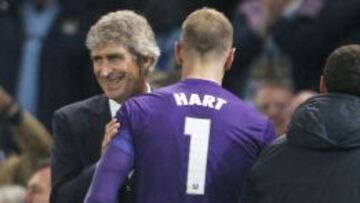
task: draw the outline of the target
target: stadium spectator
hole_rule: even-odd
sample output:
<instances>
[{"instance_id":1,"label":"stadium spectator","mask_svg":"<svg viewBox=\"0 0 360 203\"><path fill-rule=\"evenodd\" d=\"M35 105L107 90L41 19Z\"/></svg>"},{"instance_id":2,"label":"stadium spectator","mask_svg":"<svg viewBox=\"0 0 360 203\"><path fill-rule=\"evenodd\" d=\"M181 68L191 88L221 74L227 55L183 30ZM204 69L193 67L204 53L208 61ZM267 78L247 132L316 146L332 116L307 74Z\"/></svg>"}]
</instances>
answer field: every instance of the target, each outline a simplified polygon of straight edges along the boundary
<instances>
[{"instance_id":1,"label":"stadium spectator","mask_svg":"<svg viewBox=\"0 0 360 203\"><path fill-rule=\"evenodd\" d=\"M51 177L50 163L47 161L40 164L36 171L32 176L27 185L27 188L25 198L25 203L49 203L50 189L51 189L50 184L50 175Z\"/></svg>"},{"instance_id":2,"label":"stadium spectator","mask_svg":"<svg viewBox=\"0 0 360 203\"><path fill-rule=\"evenodd\" d=\"M360 42L360 35L358 31L360 30L360 1L356 0L302 0L300 5L297 10L290 15L280 17L273 26L271 31L275 42L281 49L285 53L289 56L292 66L292 77L294 80L294 86L296 91L307 89L311 89L317 91L322 68L325 64L326 58L334 49L342 45Z\"/></svg>"},{"instance_id":3,"label":"stadium spectator","mask_svg":"<svg viewBox=\"0 0 360 203\"><path fill-rule=\"evenodd\" d=\"M120 122L121 127L100 161L85 202L89 203L96 202L112 203L118 201L117 191L124 183L131 169L134 169L133 179L134 185L134 202L150 203L211 202L238 202L239 194L244 179L261 150L276 136L270 121L220 86L225 71L229 69L233 60L234 51L232 47L233 35L233 29L231 24L223 14L213 9L204 8L194 12L187 17L182 26L181 40L176 47L177 62L182 66L182 81L175 84L144 95L139 96L124 103L116 117Z\"/></svg>"},{"instance_id":4,"label":"stadium spectator","mask_svg":"<svg viewBox=\"0 0 360 203\"><path fill-rule=\"evenodd\" d=\"M315 96L308 100L297 109L292 117L287 134L271 146L264 150L251 172L243 194L243 203L283 202L290 203L337 203L341 202L356 203L360 201L360 188L359 184L360 178L358 170L360 165L360 45L348 45L339 48L332 52L328 58L321 78L320 89L323 94Z\"/></svg>"},{"instance_id":5,"label":"stadium spectator","mask_svg":"<svg viewBox=\"0 0 360 203\"><path fill-rule=\"evenodd\" d=\"M274 80L274 76L279 77L278 69L284 69L289 68L286 58L273 41L271 35L271 28L277 20L288 7L289 0L248 0L246 1L239 1L239 5L235 6L235 14L233 18L234 30L234 44L237 50L237 54L235 56L233 67L225 76L224 81L224 87L228 89L235 94L241 97L251 97L252 91L249 96L248 91L253 76L254 69L261 69L257 72L262 72L266 73L271 72L272 75L266 75L264 76Z\"/></svg>"},{"instance_id":6,"label":"stadium spectator","mask_svg":"<svg viewBox=\"0 0 360 203\"><path fill-rule=\"evenodd\" d=\"M235 46L239 53L235 58L234 67L226 76L224 82L225 87L239 96L243 97L247 97L247 89L253 78L259 71L253 73L254 69L265 70L270 69L270 73L277 71L286 77L290 77L293 81L294 90L299 91L309 89L317 91L321 71L327 55L338 46L351 43L360 43L360 37L359 18L360 2L357 0L346 0L342 1L336 0L250 0L240 2L240 6L236 13L234 20L235 34ZM273 74L267 77L273 77Z\"/></svg>"},{"instance_id":7,"label":"stadium spectator","mask_svg":"<svg viewBox=\"0 0 360 203\"><path fill-rule=\"evenodd\" d=\"M268 82L270 83L265 83L259 87L255 95L254 99L254 103L258 110L262 112L270 118L274 125L276 130L277 135L279 136L285 133L288 119L288 115L286 110L289 106L292 98L292 92L291 88L287 85L279 82Z\"/></svg>"},{"instance_id":8,"label":"stadium spectator","mask_svg":"<svg viewBox=\"0 0 360 203\"><path fill-rule=\"evenodd\" d=\"M104 92L104 95L98 95L62 108L56 112L53 119L54 133L54 147L52 151L52 182L51 203L83 202L102 150L106 147L111 135L116 132L118 125L112 118L118 109L121 103L130 97L138 94L150 91L150 87L146 81L146 75L154 66L160 53L152 29L145 18L131 11L124 10L105 14L96 24L92 26L87 36L86 44L90 51L93 64L93 70L99 84Z\"/></svg>"},{"instance_id":9,"label":"stadium spectator","mask_svg":"<svg viewBox=\"0 0 360 203\"><path fill-rule=\"evenodd\" d=\"M0 9L0 25L1 29L0 36L0 83L10 94L15 96L20 106L27 111L36 117L50 130L51 119L54 111L62 106L88 97L100 92L91 72L91 62L88 57L86 49L82 42L85 36L85 30L88 30L89 20L82 7L75 6L76 1L62 0L3 0Z\"/></svg>"},{"instance_id":10,"label":"stadium spectator","mask_svg":"<svg viewBox=\"0 0 360 203\"><path fill-rule=\"evenodd\" d=\"M21 150L17 153L11 153L5 160L0 163L0 185L13 184L21 185L25 186L30 177L36 169L36 164L39 160L50 157L50 148L51 140L50 135L43 125L30 114L21 110L12 98L0 86L0 117L4 124L5 124L12 130L12 134L11 134Z\"/></svg>"}]
</instances>

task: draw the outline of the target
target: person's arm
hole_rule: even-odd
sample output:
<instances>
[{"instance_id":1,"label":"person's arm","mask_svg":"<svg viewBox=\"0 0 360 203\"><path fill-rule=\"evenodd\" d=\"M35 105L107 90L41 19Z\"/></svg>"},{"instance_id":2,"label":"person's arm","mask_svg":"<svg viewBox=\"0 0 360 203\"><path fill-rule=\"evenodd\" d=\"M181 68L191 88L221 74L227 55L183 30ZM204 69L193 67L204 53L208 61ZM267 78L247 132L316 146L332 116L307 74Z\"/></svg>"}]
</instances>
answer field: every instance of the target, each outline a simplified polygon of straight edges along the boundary
<instances>
[{"instance_id":1,"label":"person's arm","mask_svg":"<svg viewBox=\"0 0 360 203\"><path fill-rule=\"evenodd\" d=\"M273 29L273 35L276 42L284 51L291 55L296 54L313 54L322 53L325 49L356 29L359 25L360 21L360 1L356 0L348 0L346 1L333 1L325 2L323 7L315 18L308 19L300 16L296 16L293 18L282 17L275 25ZM325 50L326 51L333 51L331 50Z\"/></svg>"},{"instance_id":2,"label":"person's arm","mask_svg":"<svg viewBox=\"0 0 360 203\"><path fill-rule=\"evenodd\" d=\"M17 143L21 151L21 155L13 155L0 165L0 174L8 174L0 177L0 183L7 183L26 184L30 174L40 160L50 157L50 148L51 140L49 132L45 128L37 119L30 114L21 110L21 109L6 91L0 87L0 107L1 117L12 130L12 136L15 136Z\"/></svg>"},{"instance_id":3,"label":"person's arm","mask_svg":"<svg viewBox=\"0 0 360 203\"><path fill-rule=\"evenodd\" d=\"M275 128L273 126L272 122L269 120L268 120L265 127L263 135L263 144L262 149L263 149L269 145L275 140L277 135L276 134Z\"/></svg>"},{"instance_id":4,"label":"person's arm","mask_svg":"<svg viewBox=\"0 0 360 203\"><path fill-rule=\"evenodd\" d=\"M134 158L134 153L132 141L129 131L122 129L114 139L112 140L110 145L105 152L100 161L97 168L89 190L85 199L85 203L114 203L118 202L118 191L125 182L131 169L133 168Z\"/></svg>"},{"instance_id":5,"label":"person's arm","mask_svg":"<svg viewBox=\"0 0 360 203\"><path fill-rule=\"evenodd\" d=\"M32 157L40 157L44 158L50 156L50 142L51 144L50 133L46 129L35 117L28 113L21 110L21 109L16 103L14 99L4 90L0 86L0 115L13 130L17 140L22 152L32 153Z\"/></svg>"},{"instance_id":6,"label":"person's arm","mask_svg":"<svg viewBox=\"0 0 360 203\"><path fill-rule=\"evenodd\" d=\"M249 165L247 167L246 171L248 171L246 175L244 177L244 184L242 188L240 190L240 199L239 201L243 203L251 203L258 202L258 199L259 195L257 194L255 189L256 187L253 180L253 171L256 164L261 158L261 154L265 154L264 153L274 141L276 138L276 133L274 128L270 120L268 120L265 125L264 129L260 146L260 150L258 154L257 153L257 158L253 160L253 162Z\"/></svg>"},{"instance_id":7,"label":"person's arm","mask_svg":"<svg viewBox=\"0 0 360 203\"><path fill-rule=\"evenodd\" d=\"M17 174L16 172L19 167L20 163L21 163L21 159L19 155L12 155L8 157L7 157L5 161L0 164L0 185L6 185L19 184L16 180L17 176L15 175Z\"/></svg>"},{"instance_id":8,"label":"person's arm","mask_svg":"<svg viewBox=\"0 0 360 203\"><path fill-rule=\"evenodd\" d=\"M37 160L47 158L50 156L50 148L52 140L51 139L50 134L46 129L35 117L30 114L26 112L22 112L22 116L21 120L18 124L13 126L16 138L23 152L28 152L31 156Z\"/></svg>"},{"instance_id":9,"label":"person's arm","mask_svg":"<svg viewBox=\"0 0 360 203\"><path fill-rule=\"evenodd\" d=\"M17 172L13 174L17 175L15 176L16 183L24 184L26 185L31 175L36 170L37 166L42 160L49 159L50 155L50 148L52 140L49 133L41 123L34 117L30 114L26 112L22 112L22 117L19 124L13 126L14 131L14 135L19 146L20 146L21 152L19 156L20 161L18 167L14 170Z\"/></svg>"}]
</instances>

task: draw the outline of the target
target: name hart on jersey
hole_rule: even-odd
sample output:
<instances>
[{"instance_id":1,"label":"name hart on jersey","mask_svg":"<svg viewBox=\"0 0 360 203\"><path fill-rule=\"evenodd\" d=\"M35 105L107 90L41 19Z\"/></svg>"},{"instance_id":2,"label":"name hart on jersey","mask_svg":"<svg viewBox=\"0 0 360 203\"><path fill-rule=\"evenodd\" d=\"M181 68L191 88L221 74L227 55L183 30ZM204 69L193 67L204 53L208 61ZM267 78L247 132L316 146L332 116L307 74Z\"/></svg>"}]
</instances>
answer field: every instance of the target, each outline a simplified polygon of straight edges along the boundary
<instances>
[{"instance_id":1,"label":"name hart on jersey","mask_svg":"<svg viewBox=\"0 0 360 203\"><path fill-rule=\"evenodd\" d=\"M191 95L186 95L186 94L182 92L180 93L173 93L174 98L176 102L177 106L191 106L193 105L206 107L214 109L219 110L223 107L223 105L227 103L227 101L219 97L217 97L210 95L205 95L202 97L199 96L199 94L193 93L189 94Z\"/></svg>"}]
</instances>

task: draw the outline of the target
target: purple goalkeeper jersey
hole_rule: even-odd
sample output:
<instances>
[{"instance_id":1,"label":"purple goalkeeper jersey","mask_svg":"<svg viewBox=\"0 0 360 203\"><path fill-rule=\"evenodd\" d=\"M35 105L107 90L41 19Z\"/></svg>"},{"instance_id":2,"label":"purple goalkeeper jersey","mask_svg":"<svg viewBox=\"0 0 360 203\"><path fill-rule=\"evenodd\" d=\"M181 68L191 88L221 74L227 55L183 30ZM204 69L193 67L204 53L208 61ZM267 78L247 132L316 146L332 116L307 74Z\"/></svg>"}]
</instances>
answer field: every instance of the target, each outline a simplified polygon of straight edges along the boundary
<instances>
[{"instance_id":1,"label":"purple goalkeeper jersey","mask_svg":"<svg viewBox=\"0 0 360 203\"><path fill-rule=\"evenodd\" d=\"M107 193L110 187L118 189L130 170L135 169L132 178L134 199L136 203L226 203L239 202L240 192L245 178L263 148L269 144L275 137L275 133L269 121L249 106L214 82L197 79L186 79L175 84L144 95L133 98L124 104L117 114L117 118L121 125L119 133L114 139L101 161L88 194L88 201L96 193ZM108 174L107 169L102 169L101 165L122 168L121 170L113 170L114 176L108 175L108 178L99 178ZM111 155L111 151L119 151L118 155L116 152ZM106 201L118 201L113 199ZM102 183L96 185L97 181Z\"/></svg>"}]
</instances>

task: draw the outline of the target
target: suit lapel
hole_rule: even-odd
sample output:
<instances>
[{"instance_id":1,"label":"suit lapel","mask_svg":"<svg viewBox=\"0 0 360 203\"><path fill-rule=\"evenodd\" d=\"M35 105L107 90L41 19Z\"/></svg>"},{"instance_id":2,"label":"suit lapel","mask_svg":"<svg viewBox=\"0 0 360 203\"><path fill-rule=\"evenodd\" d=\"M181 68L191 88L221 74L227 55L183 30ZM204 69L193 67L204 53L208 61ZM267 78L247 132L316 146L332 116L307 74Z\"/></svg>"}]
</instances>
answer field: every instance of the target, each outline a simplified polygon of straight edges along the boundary
<instances>
[{"instance_id":1,"label":"suit lapel","mask_svg":"<svg viewBox=\"0 0 360 203\"><path fill-rule=\"evenodd\" d=\"M90 150L91 157L90 157L93 161L97 161L100 157L101 153L101 145L103 138L104 134L105 126L111 119L110 111L108 103L108 99L103 95L101 95L92 102L89 107L91 112L90 119L90 124L89 128L87 132L89 133L88 139L86 139L86 144L91 151Z\"/></svg>"}]
</instances>

